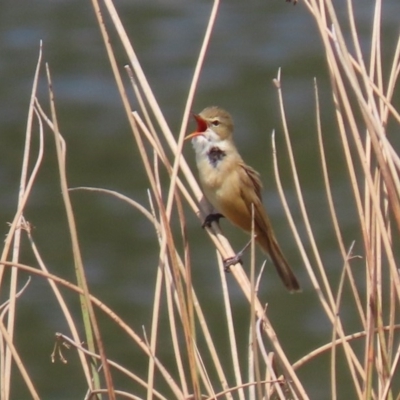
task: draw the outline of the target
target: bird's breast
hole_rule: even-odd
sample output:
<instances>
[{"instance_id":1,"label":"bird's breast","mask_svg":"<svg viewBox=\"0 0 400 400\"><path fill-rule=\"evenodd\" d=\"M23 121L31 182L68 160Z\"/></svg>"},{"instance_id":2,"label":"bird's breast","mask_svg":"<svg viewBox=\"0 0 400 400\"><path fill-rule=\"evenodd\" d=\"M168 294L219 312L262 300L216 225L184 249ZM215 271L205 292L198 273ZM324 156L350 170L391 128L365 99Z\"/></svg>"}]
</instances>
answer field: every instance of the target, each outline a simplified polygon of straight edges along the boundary
<instances>
[{"instance_id":1,"label":"bird's breast","mask_svg":"<svg viewBox=\"0 0 400 400\"><path fill-rule=\"evenodd\" d=\"M204 158L198 161L199 177L205 196L215 209L231 220L243 213L248 214L248 211L242 202L240 194L240 177L238 173L238 165L237 160L233 157L227 156L215 163L210 158Z\"/></svg>"},{"instance_id":2,"label":"bird's breast","mask_svg":"<svg viewBox=\"0 0 400 400\"><path fill-rule=\"evenodd\" d=\"M201 183L206 190L217 190L223 187L227 179L229 179L235 171L233 160L230 156L227 156L225 152L217 148L211 148L210 151L197 158L197 164Z\"/></svg>"}]
</instances>

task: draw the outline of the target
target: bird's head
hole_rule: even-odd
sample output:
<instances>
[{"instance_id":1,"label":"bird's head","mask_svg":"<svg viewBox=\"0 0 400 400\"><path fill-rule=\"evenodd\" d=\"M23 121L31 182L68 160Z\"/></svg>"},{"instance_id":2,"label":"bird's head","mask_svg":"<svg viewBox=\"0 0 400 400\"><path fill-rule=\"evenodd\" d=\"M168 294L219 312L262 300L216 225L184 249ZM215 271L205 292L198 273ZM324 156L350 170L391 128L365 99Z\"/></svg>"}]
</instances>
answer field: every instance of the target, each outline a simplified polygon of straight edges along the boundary
<instances>
[{"instance_id":1,"label":"bird's head","mask_svg":"<svg viewBox=\"0 0 400 400\"><path fill-rule=\"evenodd\" d=\"M200 114L192 114L197 123L197 127L196 131L186 136L185 140L189 139L193 139L197 142L211 142L217 145L219 142L228 142L232 140L233 128L233 121L231 115L226 111L216 106L214 106L205 108Z\"/></svg>"}]
</instances>

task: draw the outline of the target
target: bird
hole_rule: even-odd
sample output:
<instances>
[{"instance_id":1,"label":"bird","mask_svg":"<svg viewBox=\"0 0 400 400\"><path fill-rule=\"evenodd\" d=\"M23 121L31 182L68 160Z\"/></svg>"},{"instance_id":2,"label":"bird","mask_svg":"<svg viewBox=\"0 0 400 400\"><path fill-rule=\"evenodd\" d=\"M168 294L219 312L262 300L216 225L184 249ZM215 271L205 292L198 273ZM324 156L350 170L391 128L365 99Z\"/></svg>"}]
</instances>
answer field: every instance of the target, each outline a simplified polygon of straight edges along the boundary
<instances>
[{"instance_id":1,"label":"bird","mask_svg":"<svg viewBox=\"0 0 400 400\"><path fill-rule=\"evenodd\" d=\"M291 292L296 292L300 290L300 284L288 263L277 241L269 218L262 201L262 185L259 173L244 162L235 145L233 138L234 124L231 115L223 109L217 106L212 106L206 108L198 114L192 114L198 125L196 131L186 136L185 140L191 139L195 154L199 176L199 180L206 198L217 212L208 215L204 221L203 226L210 226L213 221L223 217L246 232L250 233L252 228L252 207L254 210L254 222L255 240L263 252L269 255L285 287ZM227 260L226 267L237 263L241 254L237 256Z\"/></svg>"}]
</instances>

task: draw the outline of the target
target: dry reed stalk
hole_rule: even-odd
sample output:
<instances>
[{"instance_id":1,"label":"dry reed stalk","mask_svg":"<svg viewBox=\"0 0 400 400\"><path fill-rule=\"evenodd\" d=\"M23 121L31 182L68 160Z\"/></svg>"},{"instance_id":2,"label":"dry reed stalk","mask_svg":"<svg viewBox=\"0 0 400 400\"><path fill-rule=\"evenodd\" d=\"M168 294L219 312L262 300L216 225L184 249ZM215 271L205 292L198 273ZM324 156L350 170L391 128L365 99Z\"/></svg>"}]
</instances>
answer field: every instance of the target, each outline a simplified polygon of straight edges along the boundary
<instances>
[{"instance_id":1,"label":"dry reed stalk","mask_svg":"<svg viewBox=\"0 0 400 400\"><path fill-rule=\"evenodd\" d=\"M248 301L250 314L248 372L247 380L242 374L226 278L221 259L233 255L233 249L217 227L205 229L216 248L231 354L232 365L224 365L207 323L207 315L201 308L191 276L190 251L183 208L186 202L201 220L209 212L199 187L182 154L183 140L191 106L219 7L219 0L214 0L187 100L178 137L174 137L157 102L112 1L105 0L103 6L94 0L93 5L127 117L150 183L149 196L150 210L117 192L95 188L74 188L105 193L128 203L152 222L160 245L149 341L145 330L140 336L102 302L91 295L87 287L65 172L65 147L57 125L55 102L50 89L51 119L46 115L36 97L41 51L34 80L29 115L19 203L1 258L0 287L4 268L13 268L9 305L2 310L0 324L3 340L1 344L1 399L9 399L11 358L15 360L33 398L39 397L13 343L13 332L17 271L22 270L47 279L64 314L73 336L57 335L57 346L67 342L78 351L88 387L87 396L106 393L110 399L118 395L135 398L132 394L113 389L110 368L116 369L147 390L147 398L171 398L155 388L156 374L160 375L174 397L178 399L222 398L233 399L236 394L240 400L258 398L307 399L308 395L297 374L300 367L326 352L330 352L331 396L334 400L341 394L337 360L339 348L343 349L348 370L358 399L396 399L392 388L400 354L397 346L399 326L395 324L400 294L399 276L393 248L400 229L400 160L385 131L390 117L400 124L400 115L391 103L400 70L400 39L397 43L385 88L381 54L381 0L376 0L372 28L369 66L360 46L352 0L347 0L347 14L350 24L349 37L344 34L332 0L303 0L316 22L322 39L330 76L337 123L355 202L364 251L365 297L352 267L354 242L345 244L329 178L329 166L326 160L317 84L315 80L316 128L327 201L342 263L342 273L337 288L330 282L309 218L301 187L301 174L296 165L284 104L280 70L274 84L277 89L284 135L297 197L314 261L308 258L286 201L279 174L278 157L273 135L273 158L277 185L288 220L314 291L332 327L332 342L313 351L294 364L289 361L259 298L255 270L254 239L252 243L250 277L239 264L232 268L232 275ZM30 154L31 127L34 114L39 121L41 141L43 121L55 135L62 190L67 212L79 287L49 273L27 227L32 250L41 269L33 268L17 262L23 211L42 158L42 144L34 170L28 179L27 165ZM115 323L148 358L147 381L107 358L92 307L97 307ZM126 69L140 106L139 113L131 107L102 15L103 11L107 12L130 61ZM82 307L89 310L84 315L90 350L81 347L74 319L60 293L59 287L66 287L83 298ZM177 374L171 373L157 356L161 332L162 303L165 295L169 328ZM353 295L354 311L363 329L356 333L347 333L340 315L345 290ZM106 389L91 380L96 374L86 357L100 361L104 371ZM170 225L172 210L177 211L181 231L175 235ZM171 179L166 191L160 179L163 168ZM364 342L363 356L355 351L354 340ZM232 367L236 384L231 385L226 373ZM264 343L265 336L274 350L267 353ZM6 261L13 241L14 249L12 261ZM200 339L206 343L206 352L197 345ZM54 356L63 357L60 348L56 347ZM282 377L274 365L279 364ZM165 141L171 152L162 146ZM216 387L214 375L220 383ZM7 327L3 322L7 314Z\"/></svg>"},{"instance_id":2,"label":"dry reed stalk","mask_svg":"<svg viewBox=\"0 0 400 400\"><path fill-rule=\"evenodd\" d=\"M376 0L374 9L369 56L362 50L358 33L353 2L347 1L347 17L350 24L349 35L345 35L333 2L329 0L320 2L304 0L305 4L314 17L323 41L331 81L339 132L348 169L363 240L366 293L365 301L360 294L360 286L353 275L352 264L353 255L347 250L342 238L329 183L328 173L322 140L322 129L319 117L319 103L317 99L317 124L325 183L330 211L344 265L342 279L335 296L333 286L323 277L323 287L328 299L320 296L320 301L332 324L333 333L332 344L332 399L337 397L336 385L341 385L336 380L336 346L340 343L345 352L347 363L358 398L393 398L394 394L389 391L398 357L393 357L395 330L395 310L400 299L399 275L393 252L393 239L400 229L400 189L398 171L398 157L386 132L389 116L399 124L399 115L391 103L400 68L399 57L400 39L396 42L395 52L385 88L384 70L381 55L382 39L381 35L382 1ZM340 317L342 290L345 282L349 283L355 303L355 310L365 331L361 333L364 340L364 359L357 356L342 325ZM324 277L324 266L318 262L320 275ZM389 304L389 310L382 309L382 304ZM355 172L362 167L362 175ZM350 150L353 144L357 152ZM398 231L395 236L392 226ZM369 57L369 66L365 64ZM384 335L389 330L389 336Z\"/></svg>"},{"instance_id":3,"label":"dry reed stalk","mask_svg":"<svg viewBox=\"0 0 400 400\"><path fill-rule=\"evenodd\" d=\"M35 114L34 107L34 101L37 89L39 77L39 73L42 57L42 48L40 45L40 50L33 82L28 114L25 138L25 142L20 181L17 210L8 232L2 252L0 262L0 290L2 286L4 267L3 262L8 259L11 247L12 247L12 262L18 262L19 258L21 242L21 233L24 223L23 212L26 204L29 197L41 163L43 154L43 133L40 129L40 144L39 151L35 165L28 179L28 165L31 154L32 126ZM1 368L0 379L0 388L1 398L8 399L10 394L12 357L17 364L32 395L37 395L29 376L23 370L20 361L16 357L18 356L12 345L14 334L16 302L17 294L18 268L12 268L10 282L8 301L7 307L2 311L0 323L2 331L7 337L6 341L9 345L2 347L0 363ZM6 317L7 323L3 322Z\"/></svg>"},{"instance_id":4,"label":"dry reed stalk","mask_svg":"<svg viewBox=\"0 0 400 400\"><path fill-rule=\"evenodd\" d=\"M147 122L152 118L147 115L154 117L160 126L160 131L164 136L174 155L174 160L169 163L174 168L167 167L171 177L171 184L168 199L176 198L177 191L173 198L170 193L175 192L176 173L178 164L180 166L182 175L186 178L189 187L199 201L203 198L197 183L189 169L181 153L185 123L185 115L178 141L173 137L159 108L132 46L115 9L111 1L106 1L106 8L112 20L123 45L131 62L131 67L134 74L134 85L139 86L136 92L140 92L139 101L142 107ZM306 397L305 391L297 377L294 373L284 352L258 298L254 294L249 280L240 265L232 269L232 274L236 279L249 301L254 301L254 308L258 318L263 320L263 329L269 337L286 376L300 396ZM181 279L179 273L173 272L174 281L180 304L179 309L182 314L185 334L190 334L191 340L187 336L188 352L192 354L190 350L191 342L194 338L194 332L190 330L187 317L185 317L186 307L184 290L180 283ZM193 93L206 48L210 37L211 29L219 2L215 1L199 58L190 93ZM134 132L136 132L136 127L140 126L142 132L148 132L145 137L150 138L149 144L155 146L156 153L162 155L162 161L166 163L164 156L165 152L159 148L161 142L154 136L154 128L152 124L147 125L136 117L137 124L131 123ZM110 44L106 41L106 45L113 65L113 69L129 120L132 115L126 95L122 85L122 80L116 67ZM223 257L232 255L233 251L219 230L214 231L208 230L221 253ZM151 182L154 178L156 171L152 171L149 162L141 139L138 132L134 134L143 158L146 170ZM161 199L161 194L157 186L152 182L152 192L156 199ZM166 228L171 208L171 202L167 202L166 210L167 214L162 225ZM193 368L201 368L191 363L192 379L195 379L196 374ZM162 244L160 259L164 260L165 248ZM188 199L188 191L180 192ZM186 109L189 109L191 100L190 95ZM106 27L102 24L102 30L106 31ZM194 210L197 214L199 211L196 206ZM193 202L190 198L189 203L193 206ZM187 310L190 314L191 306ZM208 212L204 209L203 215ZM190 300L190 296L185 297Z\"/></svg>"}]
</instances>

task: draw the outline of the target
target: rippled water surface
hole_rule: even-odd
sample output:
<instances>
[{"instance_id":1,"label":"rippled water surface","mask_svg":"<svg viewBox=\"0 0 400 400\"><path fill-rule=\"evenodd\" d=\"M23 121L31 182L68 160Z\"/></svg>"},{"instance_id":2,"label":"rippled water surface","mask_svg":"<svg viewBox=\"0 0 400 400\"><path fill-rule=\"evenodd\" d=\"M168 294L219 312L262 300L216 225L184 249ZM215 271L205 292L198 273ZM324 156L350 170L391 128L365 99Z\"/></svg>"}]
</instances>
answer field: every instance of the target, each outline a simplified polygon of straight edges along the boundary
<instances>
[{"instance_id":1,"label":"rippled water surface","mask_svg":"<svg viewBox=\"0 0 400 400\"><path fill-rule=\"evenodd\" d=\"M285 150L276 92L272 81L281 67L286 111L302 186L316 237L332 280L337 282L342 268L325 200L317 151L313 79L317 79L320 95L323 129L333 189L347 245L359 239L358 226L334 117L325 59L315 24L302 4L295 6L279 0L260 1L224 1L221 8L193 107L196 112L209 105L219 105L229 110L235 118L236 141L246 161L261 172L265 186L264 199L280 242L302 283L303 293L297 296L288 296L271 267L267 270L261 298L269 304L269 315L291 360L295 360L316 347L331 340L330 328L314 295L309 292L310 285L282 210L273 177L271 153L271 132L275 129L283 183L296 221L305 238ZM69 186L96 186L117 190L148 206L146 190L149 186L122 107L90 1L11 1L2 1L0 16L0 234L4 236L15 212L23 150L27 111L40 40L43 44L43 58L51 68L60 126L68 147L67 157ZM93 193L73 192L73 198L85 266L92 291L141 333L143 325L149 331L157 262L156 235L147 220L135 210L110 197ZM156 1L115 1L116 5L151 85L172 129L178 131L194 67L210 11L210 2ZM71 351L68 365L50 364L55 331L68 332L60 311L46 283L34 277L18 304L17 339L21 353L43 398L64 399L83 398L84 383L69 380L78 363ZM47 131L43 164L25 215L35 228L32 234L48 268L63 277L74 280L70 245L59 187L53 138ZM221 323L222 308L214 248L187 206L188 232L192 245L193 279L205 308L214 334L222 347L226 346L225 328ZM146 372L146 364L109 321L101 321L109 356L136 370L143 362L142 377ZM329 398L328 356L305 368L300 374L312 398ZM387 0L384 7L383 56L390 57L398 34L399 0ZM247 333L239 329L249 321L249 307L230 277L233 306L244 361ZM370 36L371 5L355 1L362 44L367 50ZM247 238L224 221L222 227L236 248L241 247ZM115 36L111 34L121 70L127 60ZM27 394L16 373L13 398L24 398ZM43 70L39 92L43 106L48 107ZM348 320L350 331L358 330L357 323L343 308L344 321ZM25 239L22 261L33 261ZM80 313L75 297L66 295L74 312ZM166 343L160 354L168 360L170 345ZM131 383L117 380L119 386L132 391ZM192 159L192 149L188 145L184 154ZM325 372L315 381L315 369ZM21 275L21 287L28 277ZM166 174L163 178L167 189L168 179Z\"/></svg>"}]
</instances>

